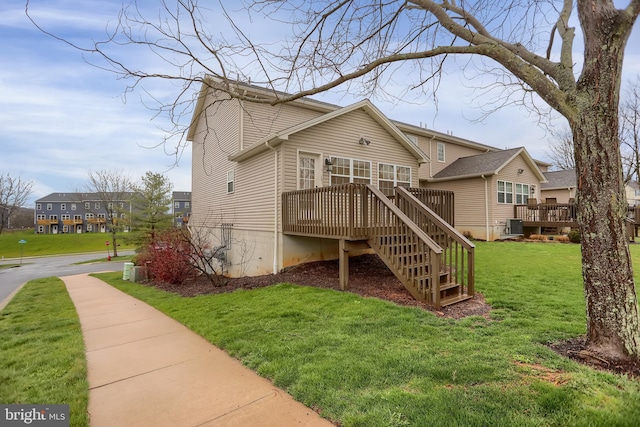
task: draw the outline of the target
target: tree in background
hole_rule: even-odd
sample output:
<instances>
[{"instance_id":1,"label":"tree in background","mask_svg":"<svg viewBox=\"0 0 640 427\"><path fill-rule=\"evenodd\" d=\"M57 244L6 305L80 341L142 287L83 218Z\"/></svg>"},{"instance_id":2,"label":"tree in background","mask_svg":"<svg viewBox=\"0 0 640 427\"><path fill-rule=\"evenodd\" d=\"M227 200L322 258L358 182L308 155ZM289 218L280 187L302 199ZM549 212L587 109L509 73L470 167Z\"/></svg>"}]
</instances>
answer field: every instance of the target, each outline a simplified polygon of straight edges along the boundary
<instances>
[{"instance_id":1,"label":"tree in background","mask_svg":"<svg viewBox=\"0 0 640 427\"><path fill-rule=\"evenodd\" d=\"M640 76L637 76L635 81L629 87L625 94L620 110L621 121L620 132L623 168L625 182L634 181L640 181Z\"/></svg>"},{"instance_id":2,"label":"tree in background","mask_svg":"<svg viewBox=\"0 0 640 427\"><path fill-rule=\"evenodd\" d=\"M88 171L88 179L83 188L85 192L94 194L97 199L101 204L101 209L106 211L105 218L105 225L111 234L111 243L114 257L118 257L117 250L117 233L130 228L131 200L134 190L134 186L130 177L120 170L104 170ZM96 216L95 221L100 221ZM98 214L97 210L94 214Z\"/></svg>"},{"instance_id":3,"label":"tree in background","mask_svg":"<svg viewBox=\"0 0 640 427\"><path fill-rule=\"evenodd\" d=\"M172 191L172 184L166 176L159 173L147 171L141 179L141 184L136 186L133 200L132 219L137 244L153 242L158 232L168 229L173 225L173 218L171 213Z\"/></svg>"},{"instance_id":4,"label":"tree in background","mask_svg":"<svg viewBox=\"0 0 640 427\"><path fill-rule=\"evenodd\" d=\"M242 2L251 21L273 19L273 30L291 32L278 36L279 46L269 39L264 43L251 39L249 27L243 29L226 9L214 16L194 0L178 0L173 4L166 0L146 20L137 2L125 7L104 41L92 41L86 48L66 41L130 82L128 91L153 78L184 83L175 100L157 107L180 127L182 116L191 112L186 106L195 101L194 92L201 84L240 100L247 96L231 79L263 85L274 90L275 101L267 98L250 101L278 104L342 86L353 93L369 94L397 86L394 76L407 88L422 90L428 96L446 76L450 62L461 57L466 76L477 68L481 89L495 88L499 91L487 108L493 110L509 105L518 105L537 113L553 109L565 118L572 133L577 176L577 218L582 238L583 277L586 303L588 349L614 359L640 359L640 320L625 226L626 206L620 150L619 115L620 90L625 47L640 11L640 0L629 0L619 9L612 0L525 1L390 0L384 3L359 0L282 0ZM135 63L135 49L146 49L163 60L157 69L144 69L146 63ZM580 26L584 46L582 55L574 57L575 24ZM228 18L230 31L221 31L219 23L208 27L206 18ZM214 85L207 75L217 76L223 83ZM403 94L392 94L399 100Z\"/></svg>"},{"instance_id":5,"label":"tree in background","mask_svg":"<svg viewBox=\"0 0 640 427\"><path fill-rule=\"evenodd\" d=\"M4 174L0 173L0 234L8 227L10 218L14 216L17 212L25 203L32 192L33 184L31 181L25 181L19 176L12 176L8 173Z\"/></svg>"}]
</instances>

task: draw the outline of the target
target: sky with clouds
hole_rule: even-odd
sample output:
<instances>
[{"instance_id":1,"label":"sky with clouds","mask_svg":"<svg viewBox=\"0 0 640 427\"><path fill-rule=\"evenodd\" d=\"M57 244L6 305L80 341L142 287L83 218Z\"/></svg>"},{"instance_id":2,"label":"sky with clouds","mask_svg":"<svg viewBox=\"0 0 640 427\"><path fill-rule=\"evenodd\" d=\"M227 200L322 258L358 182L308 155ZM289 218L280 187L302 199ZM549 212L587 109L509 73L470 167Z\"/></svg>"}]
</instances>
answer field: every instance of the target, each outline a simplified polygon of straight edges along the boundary
<instances>
[{"instance_id":1,"label":"sky with clouds","mask_svg":"<svg viewBox=\"0 0 640 427\"><path fill-rule=\"evenodd\" d=\"M172 146L163 146L164 131L170 124L145 106L139 93L123 94L127 84L111 73L87 64L77 50L40 32L25 16L25 1L17 0L0 0L0 132L0 172L18 175L34 183L31 202L52 192L72 192L85 184L88 170L116 169L136 180L147 171L165 173L172 182L175 191L191 191L190 151L188 146L177 158ZM438 109L431 103L400 102L376 97L373 102L392 119L429 128L500 148L525 147L536 158L547 161L546 146L550 136L524 108L506 107L479 123L471 120L481 115L474 93L461 73L450 73L442 81L438 97ZM44 28L69 40L79 42L104 38L106 25L116 20L123 3L118 0L31 0L30 12ZM629 80L640 74L640 30L636 27L626 51L624 79ZM342 105L357 101L344 94L330 93L314 98ZM171 96L172 87L156 86L160 97ZM128 57L132 61L154 61L153 56ZM207 2L208 6L215 12L217 2ZM139 4L154 3L148 0Z\"/></svg>"}]
</instances>

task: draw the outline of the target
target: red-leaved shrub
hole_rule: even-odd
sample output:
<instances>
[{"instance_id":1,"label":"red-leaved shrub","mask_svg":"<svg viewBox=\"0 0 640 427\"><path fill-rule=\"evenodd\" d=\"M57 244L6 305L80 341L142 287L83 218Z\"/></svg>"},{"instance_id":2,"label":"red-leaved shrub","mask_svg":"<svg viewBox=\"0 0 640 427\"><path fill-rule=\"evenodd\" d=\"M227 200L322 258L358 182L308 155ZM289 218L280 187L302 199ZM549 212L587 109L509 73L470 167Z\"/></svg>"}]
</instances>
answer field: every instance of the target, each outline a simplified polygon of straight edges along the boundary
<instances>
[{"instance_id":1,"label":"red-leaved shrub","mask_svg":"<svg viewBox=\"0 0 640 427\"><path fill-rule=\"evenodd\" d=\"M190 277L195 276L195 270L191 262L190 256L191 246L188 241L188 236L181 230L171 229L158 234L153 242L149 243L143 252L138 255L136 261L139 265L148 267L150 275L155 280L159 280L173 284L182 284Z\"/></svg>"}]
</instances>

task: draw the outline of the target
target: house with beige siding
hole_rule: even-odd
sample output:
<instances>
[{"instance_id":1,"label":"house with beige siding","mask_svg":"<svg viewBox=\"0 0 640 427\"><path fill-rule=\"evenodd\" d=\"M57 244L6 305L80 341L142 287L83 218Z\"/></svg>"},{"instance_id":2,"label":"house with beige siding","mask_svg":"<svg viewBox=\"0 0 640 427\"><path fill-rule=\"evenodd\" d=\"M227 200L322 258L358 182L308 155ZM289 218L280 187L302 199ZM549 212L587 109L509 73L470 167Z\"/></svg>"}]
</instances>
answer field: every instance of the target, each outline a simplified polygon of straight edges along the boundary
<instances>
[{"instance_id":1,"label":"house with beige siding","mask_svg":"<svg viewBox=\"0 0 640 427\"><path fill-rule=\"evenodd\" d=\"M541 169L545 164L533 160L524 148L504 150L412 125L391 120L367 99L343 107L304 98L282 104L271 105L275 98L284 94L243 83L228 83L212 78L202 87L188 134L192 147L192 195L189 227L192 233L210 230L210 247L225 248L225 273L233 276L275 273L286 267L317 260L340 259L341 284L347 286L349 256L365 252L376 252L416 298L439 306L443 302L465 299L473 294L473 246L461 233L480 239L494 240L512 233L510 219L514 218L515 206L537 196L545 179ZM461 260L462 264L451 265L447 259Z\"/></svg>"}]
</instances>

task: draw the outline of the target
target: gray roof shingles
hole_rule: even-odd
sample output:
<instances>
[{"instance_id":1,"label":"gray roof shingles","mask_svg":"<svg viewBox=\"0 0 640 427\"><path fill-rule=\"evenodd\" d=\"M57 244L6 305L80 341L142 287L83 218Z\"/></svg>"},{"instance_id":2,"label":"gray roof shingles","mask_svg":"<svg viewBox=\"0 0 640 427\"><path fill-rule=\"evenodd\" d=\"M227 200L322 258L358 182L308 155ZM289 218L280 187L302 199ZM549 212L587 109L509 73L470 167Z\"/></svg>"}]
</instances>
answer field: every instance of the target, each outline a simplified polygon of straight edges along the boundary
<instances>
[{"instance_id":1,"label":"gray roof shingles","mask_svg":"<svg viewBox=\"0 0 640 427\"><path fill-rule=\"evenodd\" d=\"M438 179L455 177L487 175L494 174L522 148L512 149L490 152L472 156L464 157L458 159L435 175L433 179Z\"/></svg>"},{"instance_id":2,"label":"gray roof shingles","mask_svg":"<svg viewBox=\"0 0 640 427\"><path fill-rule=\"evenodd\" d=\"M576 171L573 169L569 170L564 170L545 172L543 173L548 182L541 184L541 189L564 188L576 187Z\"/></svg>"}]
</instances>

